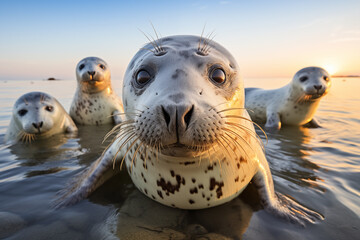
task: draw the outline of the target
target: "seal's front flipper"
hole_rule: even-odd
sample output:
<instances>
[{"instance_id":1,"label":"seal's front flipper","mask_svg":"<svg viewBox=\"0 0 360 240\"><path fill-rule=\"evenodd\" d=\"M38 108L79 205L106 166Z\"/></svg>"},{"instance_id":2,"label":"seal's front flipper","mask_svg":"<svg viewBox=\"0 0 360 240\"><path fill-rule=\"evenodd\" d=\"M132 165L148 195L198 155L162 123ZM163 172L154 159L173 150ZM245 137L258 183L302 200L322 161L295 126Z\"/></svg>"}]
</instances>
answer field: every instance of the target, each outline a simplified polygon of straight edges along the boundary
<instances>
[{"instance_id":1,"label":"seal's front flipper","mask_svg":"<svg viewBox=\"0 0 360 240\"><path fill-rule=\"evenodd\" d=\"M281 127L281 122L279 114L274 112L268 112L267 115L267 120L265 126L266 129L269 130L279 130Z\"/></svg>"},{"instance_id":2,"label":"seal's front flipper","mask_svg":"<svg viewBox=\"0 0 360 240\"><path fill-rule=\"evenodd\" d=\"M78 131L78 129L74 122L69 115L65 120L64 127L65 127L65 131L68 133L73 133Z\"/></svg>"},{"instance_id":3,"label":"seal's front flipper","mask_svg":"<svg viewBox=\"0 0 360 240\"><path fill-rule=\"evenodd\" d=\"M122 115L123 113L118 110L115 110L112 114L113 120L116 125L121 123L122 121L123 123Z\"/></svg>"},{"instance_id":4,"label":"seal's front flipper","mask_svg":"<svg viewBox=\"0 0 360 240\"><path fill-rule=\"evenodd\" d=\"M306 222L314 223L318 220L324 220L323 216L316 212L311 210L289 198L279 193L276 193L273 186L273 183L269 167L266 163L261 163L259 169L259 170L254 176L253 181L258 189L262 204L265 210L270 213L274 215L282 218L294 223L304 226Z\"/></svg>"},{"instance_id":5,"label":"seal's front flipper","mask_svg":"<svg viewBox=\"0 0 360 240\"><path fill-rule=\"evenodd\" d=\"M303 125L304 127L311 128L321 128L321 126L318 121L317 121L314 117L311 121Z\"/></svg>"},{"instance_id":6,"label":"seal's front flipper","mask_svg":"<svg viewBox=\"0 0 360 240\"><path fill-rule=\"evenodd\" d=\"M113 144L120 144L116 140L109 149L105 151L102 156L87 169L83 171L68 184L68 186L58 194L59 196L53 204L53 208L59 208L67 206L72 205L86 198L93 192L103 183L110 178L115 175L118 171L112 168L114 158L116 154L116 148Z\"/></svg>"}]
</instances>

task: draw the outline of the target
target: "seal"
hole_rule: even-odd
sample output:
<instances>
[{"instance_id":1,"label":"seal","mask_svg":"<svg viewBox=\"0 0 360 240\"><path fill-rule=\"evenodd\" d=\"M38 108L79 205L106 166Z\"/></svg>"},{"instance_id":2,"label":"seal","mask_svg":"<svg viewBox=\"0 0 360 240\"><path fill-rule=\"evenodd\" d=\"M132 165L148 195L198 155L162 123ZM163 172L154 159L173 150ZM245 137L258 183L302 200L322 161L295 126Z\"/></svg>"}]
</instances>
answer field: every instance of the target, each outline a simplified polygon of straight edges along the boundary
<instances>
[{"instance_id":1,"label":"seal","mask_svg":"<svg viewBox=\"0 0 360 240\"><path fill-rule=\"evenodd\" d=\"M125 162L129 174L136 187L149 198L168 206L184 209L201 209L220 205L237 197L252 180L257 185L263 206L266 210L284 218L303 224L322 218L320 214L306 208L280 193L275 193L271 173L262 147L262 143L256 135L253 124L244 106L244 92L243 83L236 61L224 47L206 38L194 36L169 36L147 44L133 57L124 76L123 89L123 100L125 111L124 122L116 126L108 135L114 132L118 133L112 143L97 161L75 179L62 193L56 204L59 207L73 204L85 198L100 185L114 166L117 170Z\"/></svg>"},{"instance_id":2,"label":"seal","mask_svg":"<svg viewBox=\"0 0 360 240\"><path fill-rule=\"evenodd\" d=\"M47 138L56 134L70 132L68 133L76 132L77 128L70 116L66 112L60 103L53 97L48 94L41 92L31 92L21 96L15 103L13 107L11 120L5 136L5 141L19 141L30 142L34 140Z\"/></svg>"},{"instance_id":3,"label":"seal","mask_svg":"<svg viewBox=\"0 0 360 240\"><path fill-rule=\"evenodd\" d=\"M319 123L313 118L320 102L320 99L328 93L331 83L330 75L324 69L317 67L307 67L298 71L294 76L291 82L285 86L279 89L267 90L256 88L245 88L245 106L249 111L252 120L258 123L265 123L265 127L269 129L280 129L282 124L287 125L293 125L298 126L306 124L307 127L320 127Z\"/></svg>"},{"instance_id":4,"label":"seal","mask_svg":"<svg viewBox=\"0 0 360 240\"><path fill-rule=\"evenodd\" d=\"M77 88L70 110L70 115L76 123L84 125L98 125L114 123L117 124L121 122L121 117L119 114L123 112L123 107L120 98L113 92L111 84L111 77L109 68L105 61L96 57L88 57L83 59L78 63L76 68Z\"/></svg>"}]
</instances>

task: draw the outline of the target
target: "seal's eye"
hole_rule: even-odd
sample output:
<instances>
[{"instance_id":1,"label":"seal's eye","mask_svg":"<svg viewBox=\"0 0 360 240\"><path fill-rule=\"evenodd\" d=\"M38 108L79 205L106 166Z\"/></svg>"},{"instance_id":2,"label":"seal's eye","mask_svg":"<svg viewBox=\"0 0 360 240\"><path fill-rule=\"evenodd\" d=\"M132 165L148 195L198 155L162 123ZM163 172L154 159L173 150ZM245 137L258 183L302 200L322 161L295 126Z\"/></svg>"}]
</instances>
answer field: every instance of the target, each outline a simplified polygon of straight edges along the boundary
<instances>
[{"instance_id":1,"label":"seal's eye","mask_svg":"<svg viewBox=\"0 0 360 240\"><path fill-rule=\"evenodd\" d=\"M325 76L322 78L326 81L329 81L329 77Z\"/></svg>"},{"instance_id":2,"label":"seal's eye","mask_svg":"<svg viewBox=\"0 0 360 240\"><path fill-rule=\"evenodd\" d=\"M100 64L99 67L104 70L105 70L105 66L102 64Z\"/></svg>"},{"instance_id":3,"label":"seal's eye","mask_svg":"<svg viewBox=\"0 0 360 240\"><path fill-rule=\"evenodd\" d=\"M82 70L85 66L85 64L82 64L79 66L79 70Z\"/></svg>"},{"instance_id":4,"label":"seal's eye","mask_svg":"<svg viewBox=\"0 0 360 240\"><path fill-rule=\"evenodd\" d=\"M18 111L19 116L24 116L28 111L29 110L24 109L22 109Z\"/></svg>"},{"instance_id":5,"label":"seal's eye","mask_svg":"<svg viewBox=\"0 0 360 240\"><path fill-rule=\"evenodd\" d=\"M304 82L309 79L308 78L307 76L304 76L299 79L301 81L299 82Z\"/></svg>"},{"instance_id":6,"label":"seal's eye","mask_svg":"<svg viewBox=\"0 0 360 240\"><path fill-rule=\"evenodd\" d=\"M145 70L141 70L137 73L136 78L136 82L141 85L143 85L147 83L151 78L150 74Z\"/></svg>"},{"instance_id":7,"label":"seal's eye","mask_svg":"<svg viewBox=\"0 0 360 240\"><path fill-rule=\"evenodd\" d=\"M211 72L210 77L213 81L219 84L223 84L224 83L226 79L226 75L224 71L225 70L219 69L221 68L217 68L215 69Z\"/></svg>"},{"instance_id":8,"label":"seal's eye","mask_svg":"<svg viewBox=\"0 0 360 240\"><path fill-rule=\"evenodd\" d=\"M49 112L53 112L54 108L55 107L49 105L45 107L45 110Z\"/></svg>"}]
</instances>

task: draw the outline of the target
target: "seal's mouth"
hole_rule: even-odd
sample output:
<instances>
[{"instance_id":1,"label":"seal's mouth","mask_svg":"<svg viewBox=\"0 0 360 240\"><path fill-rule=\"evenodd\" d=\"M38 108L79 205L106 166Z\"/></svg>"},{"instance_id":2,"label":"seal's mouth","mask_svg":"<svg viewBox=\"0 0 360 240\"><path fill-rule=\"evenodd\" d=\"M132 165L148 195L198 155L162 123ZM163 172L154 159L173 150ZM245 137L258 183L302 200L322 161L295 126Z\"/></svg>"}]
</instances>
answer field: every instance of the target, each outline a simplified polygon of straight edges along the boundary
<instances>
[{"instance_id":1,"label":"seal's mouth","mask_svg":"<svg viewBox=\"0 0 360 240\"><path fill-rule=\"evenodd\" d=\"M206 150L210 148L212 146L208 145L188 145L177 142L178 143L170 144L162 147L165 149L177 149L187 151L199 151L200 147L202 150Z\"/></svg>"}]
</instances>

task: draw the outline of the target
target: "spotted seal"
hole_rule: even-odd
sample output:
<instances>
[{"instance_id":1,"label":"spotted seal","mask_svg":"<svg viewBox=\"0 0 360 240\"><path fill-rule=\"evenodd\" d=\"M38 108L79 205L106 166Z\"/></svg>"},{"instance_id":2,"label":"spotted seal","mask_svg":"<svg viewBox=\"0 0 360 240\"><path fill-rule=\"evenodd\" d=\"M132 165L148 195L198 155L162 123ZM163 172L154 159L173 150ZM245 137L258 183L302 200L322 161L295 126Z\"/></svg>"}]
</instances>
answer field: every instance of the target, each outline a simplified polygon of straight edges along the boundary
<instances>
[{"instance_id":1,"label":"spotted seal","mask_svg":"<svg viewBox=\"0 0 360 240\"><path fill-rule=\"evenodd\" d=\"M96 57L88 57L83 59L78 63L76 68L77 88L70 110L70 115L76 123L86 125L99 125L113 123L117 124L121 122L121 118L118 114L124 112L120 98L112 91L110 70L105 61Z\"/></svg>"},{"instance_id":2,"label":"spotted seal","mask_svg":"<svg viewBox=\"0 0 360 240\"><path fill-rule=\"evenodd\" d=\"M265 127L271 129L280 129L282 124L289 125L295 125L299 126L305 124L309 127L320 127L319 123L313 118L321 98L327 94L331 85L330 75L324 69L317 67L308 67L300 70L295 74L291 82L282 88L270 90L266 90L255 88L245 88L245 106L249 111L252 120L258 123L265 123Z\"/></svg>"},{"instance_id":3,"label":"spotted seal","mask_svg":"<svg viewBox=\"0 0 360 240\"><path fill-rule=\"evenodd\" d=\"M96 162L76 178L62 194L57 203L59 207L73 204L88 196L104 181L109 169L122 167L124 161L134 185L148 197L165 205L183 209L201 209L220 205L237 197L251 181L257 185L264 208L271 213L302 224L322 218L320 214L306 208L280 193L275 193L271 173L262 148L262 143L257 137L248 113L244 108L244 90L237 63L228 51L218 43L196 36L169 36L145 45L132 59L124 76L123 89L123 100L125 111L125 121L114 128L112 132L118 132L113 142Z\"/></svg>"},{"instance_id":4,"label":"spotted seal","mask_svg":"<svg viewBox=\"0 0 360 240\"><path fill-rule=\"evenodd\" d=\"M31 92L21 96L15 103L13 107L11 120L5 136L5 141L21 141L30 142L33 140L47 138L54 135L54 134L68 132L76 132L77 128L70 116L66 112L60 103L53 97L48 94L41 92Z\"/></svg>"}]
</instances>

